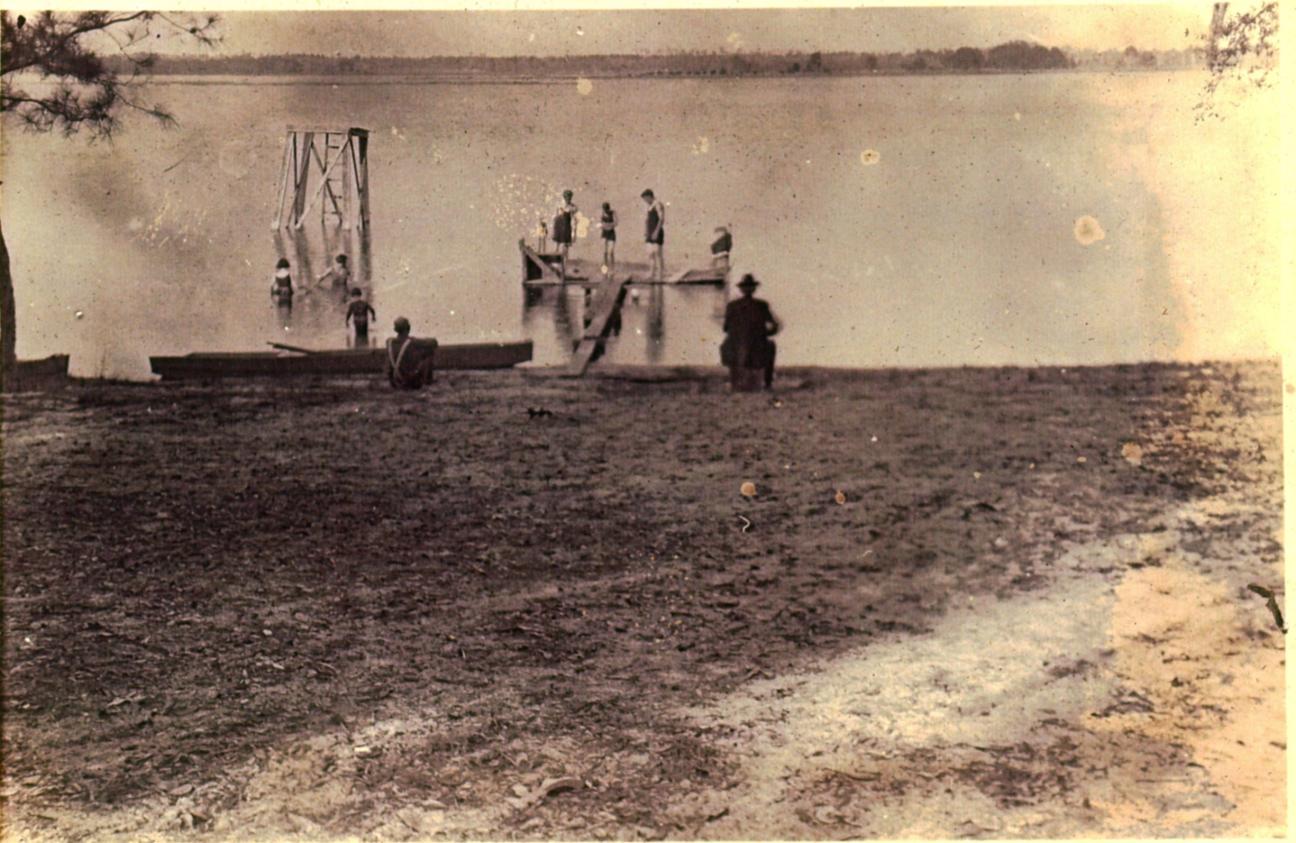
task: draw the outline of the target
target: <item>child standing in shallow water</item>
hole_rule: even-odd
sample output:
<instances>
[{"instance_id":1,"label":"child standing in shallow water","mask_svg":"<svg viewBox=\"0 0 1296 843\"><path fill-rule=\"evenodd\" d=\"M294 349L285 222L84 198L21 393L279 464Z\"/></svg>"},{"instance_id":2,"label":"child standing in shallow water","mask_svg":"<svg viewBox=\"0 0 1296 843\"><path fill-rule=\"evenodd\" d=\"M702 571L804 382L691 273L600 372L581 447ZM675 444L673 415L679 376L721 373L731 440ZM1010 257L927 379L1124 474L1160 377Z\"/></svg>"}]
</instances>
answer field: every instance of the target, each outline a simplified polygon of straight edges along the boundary
<instances>
[{"instance_id":1,"label":"child standing in shallow water","mask_svg":"<svg viewBox=\"0 0 1296 843\"><path fill-rule=\"evenodd\" d=\"M600 224L604 246L603 263L604 271L609 274L614 270L615 257L617 215L608 202L603 202L602 207L602 214Z\"/></svg>"},{"instance_id":2,"label":"child standing in shallow water","mask_svg":"<svg viewBox=\"0 0 1296 843\"><path fill-rule=\"evenodd\" d=\"M275 303L281 325L285 327L289 325L291 318L294 289L289 269L290 265L286 258L281 258L277 262L270 293Z\"/></svg>"},{"instance_id":3,"label":"child standing in shallow water","mask_svg":"<svg viewBox=\"0 0 1296 843\"><path fill-rule=\"evenodd\" d=\"M369 303L363 298L362 291L358 288L353 288L350 293L351 298L346 315L346 323L354 326L354 337L353 348L366 348L370 345L368 327L370 318L376 318L376 313Z\"/></svg>"},{"instance_id":4,"label":"child standing in shallow water","mask_svg":"<svg viewBox=\"0 0 1296 843\"><path fill-rule=\"evenodd\" d=\"M349 283L351 276L347 255L340 254L336 256L334 265L320 275L317 281L317 286L323 286L327 278L331 280L332 290L340 301L345 302L350 288Z\"/></svg>"}]
</instances>

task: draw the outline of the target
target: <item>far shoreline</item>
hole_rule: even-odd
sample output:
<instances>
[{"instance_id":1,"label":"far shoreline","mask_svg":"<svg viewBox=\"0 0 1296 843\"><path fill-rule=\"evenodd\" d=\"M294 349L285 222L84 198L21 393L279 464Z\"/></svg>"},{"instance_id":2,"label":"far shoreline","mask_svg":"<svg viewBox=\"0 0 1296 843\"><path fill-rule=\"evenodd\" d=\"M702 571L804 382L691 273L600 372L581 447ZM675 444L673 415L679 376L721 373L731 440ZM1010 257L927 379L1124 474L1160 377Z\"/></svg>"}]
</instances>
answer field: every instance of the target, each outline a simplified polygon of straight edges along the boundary
<instances>
[{"instance_id":1,"label":"far shoreline","mask_svg":"<svg viewBox=\"0 0 1296 843\"><path fill-rule=\"evenodd\" d=\"M776 80L783 81L835 79L985 77L1065 75L1153 76L1174 73L1207 72L1205 67L1114 68L1014 69L972 71L954 70L931 70L923 71L883 70L864 73L805 73L789 74L757 73L720 75L700 73L586 74L509 76L486 74L443 74L409 75L355 74L317 75L291 74L154 74L148 81L154 85L192 86L249 85L280 86L345 85L350 86L381 85L568 85L582 80L597 81L631 80L646 81L699 80L717 82L734 82L754 80Z\"/></svg>"}]
</instances>

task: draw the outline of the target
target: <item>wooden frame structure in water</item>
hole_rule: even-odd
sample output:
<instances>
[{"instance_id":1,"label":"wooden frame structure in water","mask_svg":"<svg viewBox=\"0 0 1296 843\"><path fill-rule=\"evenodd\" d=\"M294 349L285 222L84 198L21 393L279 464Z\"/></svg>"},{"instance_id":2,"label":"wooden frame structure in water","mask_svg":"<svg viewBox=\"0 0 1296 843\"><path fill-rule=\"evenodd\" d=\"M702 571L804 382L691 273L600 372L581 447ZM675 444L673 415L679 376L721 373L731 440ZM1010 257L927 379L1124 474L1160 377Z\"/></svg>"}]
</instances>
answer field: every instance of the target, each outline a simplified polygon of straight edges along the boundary
<instances>
[{"instance_id":1,"label":"wooden frame structure in water","mask_svg":"<svg viewBox=\"0 0 1296 843\"><path fill-rule=\"evenodd\" d=\"M368 130L354 127L342 129L302 128L289 126L286 132L273 229L285 226L301 228L306 215L318 201L322 220L327 222L331 215L346 228L367 228L369 224Z\"/></svg>"}]
</instances>

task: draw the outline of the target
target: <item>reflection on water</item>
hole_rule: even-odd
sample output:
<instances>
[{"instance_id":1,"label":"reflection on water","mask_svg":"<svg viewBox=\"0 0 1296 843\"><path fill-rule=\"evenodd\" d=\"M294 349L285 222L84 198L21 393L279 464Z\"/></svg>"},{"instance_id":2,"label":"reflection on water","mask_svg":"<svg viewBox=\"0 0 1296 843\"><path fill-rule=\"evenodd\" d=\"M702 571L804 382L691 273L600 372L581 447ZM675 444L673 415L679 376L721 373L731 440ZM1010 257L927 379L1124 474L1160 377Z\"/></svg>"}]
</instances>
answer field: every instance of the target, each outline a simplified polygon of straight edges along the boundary
<instances>
[{"instance_id":1,"label":"reflection on water","mask_svg":"<svg viewBox=\"0 0 1296 843\"><path fill-rule=\"evenodd\" d=\"M647 340L647 350L646 355L649 362L655 364L661 362L665 331L664 292L663 287L650 287L648 299L647 324L646 336Z\"/></svg>"},{"instance_id":2,"label":"reflection on water","mask_svg":"<svg viewBox=\"0 0 1296 843\"><path fill-rule=\"evenodd\" d=\"M720 332L727 291L721 286L667 287L660 285L630 285L627 290L622 306L609 327L609 337L597 359L605 359L615 363L651 363L673 362L678 356L696 363L710 361L722 338ZM565 362L590 325L597 302L597 293L579 285L539 287L523 286L521 322L524 334L536 343L536 359L547 364ZM668 338L666 327L668 309L677 322L675 334ZM552 335L545 334L551 325Z\"/></svg>"}]
</instances>

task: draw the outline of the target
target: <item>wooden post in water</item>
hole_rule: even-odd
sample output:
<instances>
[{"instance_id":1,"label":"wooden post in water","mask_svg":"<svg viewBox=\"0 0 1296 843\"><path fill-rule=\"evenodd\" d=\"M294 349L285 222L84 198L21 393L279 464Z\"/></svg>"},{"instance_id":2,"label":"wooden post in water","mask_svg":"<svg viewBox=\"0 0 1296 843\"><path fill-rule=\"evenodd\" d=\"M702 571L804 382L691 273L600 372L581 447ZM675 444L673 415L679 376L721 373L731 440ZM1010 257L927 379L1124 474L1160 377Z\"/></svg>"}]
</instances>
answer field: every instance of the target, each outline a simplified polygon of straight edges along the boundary
<instances>
[{"instance_id":1,"label":"wooden post in water","mask_svg":"<svg viewBox=\"0 0 1296 843\"><path fill-rule=\"evenodd\" d=\"M368 129L354 127L341 129L294 128L287 128L275 216L272 226L276 230L284 226L300 229L308 212L318 201L322 221L332 216L345 228L367 228L369 221L369 182L367 166ZM285 206L290 210L285 218Z\"/></svg>"}]
</instances>

